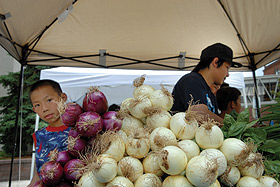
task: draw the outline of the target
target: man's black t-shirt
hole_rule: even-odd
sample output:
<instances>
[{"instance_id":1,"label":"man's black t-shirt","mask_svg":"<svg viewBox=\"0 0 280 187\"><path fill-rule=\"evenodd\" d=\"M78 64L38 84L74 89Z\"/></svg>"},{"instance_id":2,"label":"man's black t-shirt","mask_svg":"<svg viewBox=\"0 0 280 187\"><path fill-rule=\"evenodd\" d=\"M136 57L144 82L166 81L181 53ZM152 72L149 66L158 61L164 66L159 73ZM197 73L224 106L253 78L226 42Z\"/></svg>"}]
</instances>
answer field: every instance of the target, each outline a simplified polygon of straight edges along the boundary
<instances>
[{"instance_id":1,"label":"man's black t-shirt","mask_svg":"<svg viewBox=\"0 0 280 187\"><path fill-rule=\"evenodd\" d=\"M174 99L174 103L172 108L171 111L176 112L184 112L187 110L191 100L191 95L193 98L193 103L191 104L205 104L208 108L211 111L216 114L218 113L217 109L217 105L215 95L212 93L210 88L200 73L192 72L190 73L185 75L181 77L174 87L172 94Z\"/></svg>"}]
</instances>

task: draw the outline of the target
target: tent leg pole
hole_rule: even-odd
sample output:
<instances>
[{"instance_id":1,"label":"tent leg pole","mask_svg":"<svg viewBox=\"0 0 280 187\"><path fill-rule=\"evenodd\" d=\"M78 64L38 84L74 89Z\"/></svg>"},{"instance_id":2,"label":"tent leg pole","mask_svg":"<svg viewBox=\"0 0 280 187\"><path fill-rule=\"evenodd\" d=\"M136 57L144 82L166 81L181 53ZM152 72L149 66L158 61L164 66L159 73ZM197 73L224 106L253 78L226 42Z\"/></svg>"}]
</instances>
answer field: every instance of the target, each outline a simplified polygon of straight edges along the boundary
<instances>
[{"instance_id":1,"label":"tent leg pole","mask_svg":"<svg viewBox=\"0 0 280 187\"><path fill-rule=\"evenodd\" d=\"M257 84L255 70L256 72L256 66L254 56L254 54L250 53L249 56L251 64L251 66L253 77L255 92L256 109L257 111L257 118L261 117L260 116L260 108L258 96L259 96L258 91L258 86Z\"/></svg>"},{"instance_id":2,"label":"tent leg pole","mask_svg":"<svg viewBox=\"0 0 280 187\"><path fill-rule=\"evenodd\" d=\"M21 65L20 77L19 82L19 88L17 102L16 114L15 127L15 132L14 145L14 149L12 153L12 155L10 167L9 183L9 187L11 187L12 175L13 171L14 157L16 150L17 146L18 130L18 123L19 113L20 101L21 93L21 89L23 82L24 67L25 66Z\"/></svg>"}]
</instances>

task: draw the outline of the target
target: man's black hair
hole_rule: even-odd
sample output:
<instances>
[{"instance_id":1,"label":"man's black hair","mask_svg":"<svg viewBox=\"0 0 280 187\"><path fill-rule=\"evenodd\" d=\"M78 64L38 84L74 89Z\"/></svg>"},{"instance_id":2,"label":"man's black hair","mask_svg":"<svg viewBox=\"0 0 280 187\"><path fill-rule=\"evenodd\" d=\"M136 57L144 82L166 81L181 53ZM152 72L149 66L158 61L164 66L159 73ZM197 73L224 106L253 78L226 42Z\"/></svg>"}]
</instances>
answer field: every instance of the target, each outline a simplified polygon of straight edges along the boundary
<instances>
[{"instance_id":1,"label":"man's black hair","mask_svg":"<svg viewBox=\"0 0 280 187\"><path fill-rule=\"evenodd\" d=\"M192 71L192 72L196 72L197 73L201 70L206 68L210 68L209 67L211 63L214 59L215 57L214 58L210 58L202 59L200 61ZM219 59L217 63L218 63L218 67L220 67L225 61L223 59Z\"/></svg>"},{"instance_id":2,"label":"man's black hair","mask_svg":"<svg viewBox=\"0 0 280 187\"><path fill-rule=\"evenodd\" d=\"M228 105L231 101L234 101L236 104L238 99L241 94L241 93L237 88L231 87L221 87L217 92L216 94L216 98L219 110L223 111L227 109Z\"/></svg>"}]
</instances>

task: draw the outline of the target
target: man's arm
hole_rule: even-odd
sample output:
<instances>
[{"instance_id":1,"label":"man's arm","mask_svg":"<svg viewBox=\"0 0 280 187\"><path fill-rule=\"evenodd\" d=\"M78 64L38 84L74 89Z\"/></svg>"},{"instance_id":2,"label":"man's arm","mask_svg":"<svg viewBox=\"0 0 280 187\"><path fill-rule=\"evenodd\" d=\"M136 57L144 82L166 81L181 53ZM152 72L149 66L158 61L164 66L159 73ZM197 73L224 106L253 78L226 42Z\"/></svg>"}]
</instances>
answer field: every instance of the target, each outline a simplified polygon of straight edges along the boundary
<instances>
[{"instance_id":1,"label":"man's arm","mask_svg":"<svg viewBox=\"0 0 280 187\"><path fill-rule=\"evenodd\" d=\"M221 127L223 126L223 118L222 118L219 116L210 111L206 105L204 104L196 104L198 105L194 105L190 108L194 111L196 111L204 117L203 121L204 120L206 120L209 116L209 118L214 120L220 123L219 124L218 126Z\"/></svg>"}]
</instances>

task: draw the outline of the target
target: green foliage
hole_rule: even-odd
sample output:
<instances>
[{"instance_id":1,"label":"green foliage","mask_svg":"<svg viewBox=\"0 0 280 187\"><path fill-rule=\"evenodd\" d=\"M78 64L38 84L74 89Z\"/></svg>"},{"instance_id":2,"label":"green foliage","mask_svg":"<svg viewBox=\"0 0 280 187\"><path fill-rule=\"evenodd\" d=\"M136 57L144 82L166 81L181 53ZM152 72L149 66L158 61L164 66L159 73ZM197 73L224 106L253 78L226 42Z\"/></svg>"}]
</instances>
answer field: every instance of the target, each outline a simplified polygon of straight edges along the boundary
<instances>
[{"instance_id":1,"label":"green foliage","mask_svg":"<svg viewBox=\"0 0 280 187\"><path fill-rule=\"evenodd\" d=\"M0 144L3 144L3 150L7 155L11 155L14 149L15 129L16 117L16 113L18 98L18 94L20 89L19 86L20 72L11 72L6 75L0 75L0 83L7 91L7 95L0 98ZM32 147L33 140L32 139L32 135L34 131L35 125L35 118L36 114L32 111L32 106L29 99L29 90L32 84L38 80L40 75L40 70L48 68L47 67L37 66L27 66L24 71L23 90L22 98L21 99L23 104L20 107L18 126L19 127L22 126L22 155L30 155L28 147ZM19 144L20 131L18 127L18 135L17 145ZM44 122L40 122L40 127L47 125ZM16 154L17 156L19 151L17 146Z\"/></svg>"}]
</instances>

